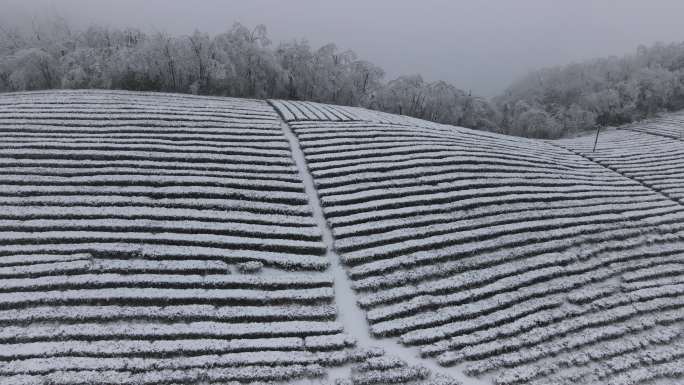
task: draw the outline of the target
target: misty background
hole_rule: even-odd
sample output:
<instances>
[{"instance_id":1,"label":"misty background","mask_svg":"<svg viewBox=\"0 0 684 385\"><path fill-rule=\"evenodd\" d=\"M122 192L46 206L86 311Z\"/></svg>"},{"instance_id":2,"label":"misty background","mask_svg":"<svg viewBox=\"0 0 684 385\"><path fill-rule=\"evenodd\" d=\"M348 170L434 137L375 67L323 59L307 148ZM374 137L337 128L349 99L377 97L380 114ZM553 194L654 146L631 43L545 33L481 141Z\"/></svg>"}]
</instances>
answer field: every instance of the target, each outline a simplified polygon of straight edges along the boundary
<instances>
[{"instance_id":1,"label":"misty background","mask_svg":"<svg viewBox=\"0 0 684 385\"><path fill-rule=\"evenodd\" d=\"M574 62L592 58L631 53L641 44L684 41L684 24L680 21L684 12L684 2L677 0L579 0L571 1L549 0L472 0L466 1L444 0L355 0L333 1L307 0L212 0L194 1L172 0L0 0L0 25L24 20L28 22L37 17L59 15L79 29L94 24L119 28L132 27L148 32L167 32L174 35L187 35L198 29L213 35L227 31L236 21L248 26L267 25L269 37L276 43L304 37L315 47L334 41L341 49L352 49L361 57L382 67L389 78L404 74L420 74L427 80L444 80L478 95L490 97L500 93L516 79L537 68Z\"/></svg>"},{"instance_id":2,"label":"misty background","mask_svg":"<svg viewBox=\"0 0 684 385\"><path fill-rule=\"evenodd\" d=\"M581 135L600 126L618 126L684 108L684 26L679 21L684 5L677 1L583 1L567 2L534 0L510 1L337 1L291 0L200 1L8 0L0 0L0 93L52 89L114 89L184 93L248 98L301 100L362 107L446 124L527 137L550 138Z\"/></svg>"}]
</instances>

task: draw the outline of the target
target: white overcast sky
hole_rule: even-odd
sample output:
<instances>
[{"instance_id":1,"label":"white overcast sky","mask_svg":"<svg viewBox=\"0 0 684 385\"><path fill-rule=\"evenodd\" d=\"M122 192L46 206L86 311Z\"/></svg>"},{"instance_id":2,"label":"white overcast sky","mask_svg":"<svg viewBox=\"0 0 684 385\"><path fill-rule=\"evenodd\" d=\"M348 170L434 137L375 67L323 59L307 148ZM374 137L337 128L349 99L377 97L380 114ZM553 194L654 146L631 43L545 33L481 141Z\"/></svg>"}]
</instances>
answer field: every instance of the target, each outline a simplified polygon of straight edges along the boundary
<instances>
[{"instance_id":1,"label":"white overcast sky","mask_svg":"<svg viewBox=\"0 0 684 385\"><path fill-rule=\"evenodd\" d=\"M684 41L684 0L335 0L0 0L0 23L15 23L42 14L58 13L78 27L93 23L120 27L129 26L149 30L160 30L176 34L187 34L197 29L211 33L221 33L237 21L247 25L266 24L274 42L306 37L314 46L335 42L342 48L353 49L361 56L383 67L390 76L419 73L429 80L444 79L480 95L491 96L503 90L513 80L531 69L608 55L621 55L634 51L639 44L650 44L657 41L670 42Z\"/></svg>"}]
</instances>

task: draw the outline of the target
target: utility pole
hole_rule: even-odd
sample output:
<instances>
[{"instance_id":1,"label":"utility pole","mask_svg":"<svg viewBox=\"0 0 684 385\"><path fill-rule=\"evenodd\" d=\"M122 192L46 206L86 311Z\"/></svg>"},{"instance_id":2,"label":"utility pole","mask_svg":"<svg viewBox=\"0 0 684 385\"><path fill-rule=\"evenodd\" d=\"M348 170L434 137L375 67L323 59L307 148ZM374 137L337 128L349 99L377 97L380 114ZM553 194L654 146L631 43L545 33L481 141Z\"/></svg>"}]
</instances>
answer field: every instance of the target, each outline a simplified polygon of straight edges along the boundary
<instances>
[{"instance_id":1,"label":"utility pole","mask_svg":"<svg viewBox=\"0 0 684 385\"><path fill-rule=\"evenodd\" d=\"M595 135L595 140L592 152L595 152L598 140L600 130L600 126L597 126L596 137Z\"/></svg>"}]
</instances>

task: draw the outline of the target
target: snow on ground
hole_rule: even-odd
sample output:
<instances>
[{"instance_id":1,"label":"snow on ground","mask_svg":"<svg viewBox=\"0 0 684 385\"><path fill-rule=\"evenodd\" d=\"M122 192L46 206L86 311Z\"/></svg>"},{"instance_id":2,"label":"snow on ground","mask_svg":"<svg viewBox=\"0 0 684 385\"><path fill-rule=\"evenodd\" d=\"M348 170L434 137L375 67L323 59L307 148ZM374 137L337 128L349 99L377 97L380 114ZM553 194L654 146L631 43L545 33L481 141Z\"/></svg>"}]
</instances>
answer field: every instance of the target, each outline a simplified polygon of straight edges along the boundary
<instances>
[{"instance_id":1,"label":"snow on ground","mask_svg":"<svg viewBox=\"0 0 684 385\"><path fill-rule=\"evenodd\" d=\"M340 312L339 319L348 333L357 341L357 345L364 347L381 347L388 356L398 358L406 363L417 364L429 369L431 373L460 380L464 385L472 385L482 384L486 382L464 376L460 370L447 370L431 360L423 359L417 349L405 347L395 340L373 338L370 333L369 326L364 313L357 303L357 295L353 290L351 281L334 244L334 237L331 229L325 217L315 183L308 168L306 159L299 145L299 141L288 125L283 121L283 130L291 145L293 157L298 168L311 204L313 216L321 230L323 241L326 246L326 256L331 260L331 269L334 279L335 302ZM330 377L335 378L348 378L351 374L345 370L337 371Z\"/></svg>"},{"instance_id":2,"label":"snow on ground","mask_svg":"<svg viewBox=\"0 0 684 385\"><path fill-rule=\"evenodd\" d=\"M646 355L626 367L598 375L595 368L573 357L589 353L599 365L627 352L605 353L604 345L626 343L634 333L655 333L645 344L676 346L682 335L663 338L669 325L681 328L684 315L679 287L669 286L676 294L655 293L652 285L642 294L624 292L634 279L660 279L662 287L677 283L684 257L684 208L673 195L684 182L684 176L671 171L684 147L673 139L652 138L650 142L634 143L623 152L634 155L629 171L582 152L566 142L543 142L474 131L372 113L308 103L280 102L275 104L295 132L317 186L322 208L334 236L333 243L350 275L357 299L370 323L370 334L390 344L397 340L449 369L506 385L528 382L549 383L603 383L606 377L642 366L643 378L662 379L669 368L647 363ZM646 156L646 152L666 141L667 154ZM655 184L635 173L657 173L667 174ZM673 365L683 363L677 353L662 358ZM613 155L621 167L625 153ZM546 358L551 355L565 358L555 361Z\"/></svg>"},{"instance_id":3,"label":"snow on ground","mask_svg":"<svg viewBox=\"0 0 684 385\"><path fill-rule=\"evenodd\" d=\"M54 91L0 94L0 384L156 384L160 382L266 382L364 385L394 383L433 385L661 384L682 382L684 358L684 172L683 120L677 114L623 130L604 132L593 152L593 137L543 141L509 137L355 108L303 102L270 101L113 91Z\"/></svg>"}]
</instances>

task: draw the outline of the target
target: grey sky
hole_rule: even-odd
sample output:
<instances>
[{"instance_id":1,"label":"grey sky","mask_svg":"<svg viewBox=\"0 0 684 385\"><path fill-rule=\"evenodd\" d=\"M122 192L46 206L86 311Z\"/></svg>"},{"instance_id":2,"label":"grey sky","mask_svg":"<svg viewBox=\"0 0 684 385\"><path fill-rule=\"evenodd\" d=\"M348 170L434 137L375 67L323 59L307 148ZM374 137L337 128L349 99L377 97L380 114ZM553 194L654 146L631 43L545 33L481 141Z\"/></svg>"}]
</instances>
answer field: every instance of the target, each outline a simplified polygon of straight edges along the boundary
<instances>
[{"instance_id":1,"label":"grey sky","mask_svg":"<svg viewBox=\"0 0 684 385\"><path fill-rule=\"evenodd\" d=\"M330 42L355 50L359 55L383 67L390 77L400 74L420 73L428 80L444 79L480 95L491 96L501 91L515 78L534 68L571 62L599 56L618 55L631 52L641 43L684 41L684 1L677 0L356 0L114 0L0 0L0 22L15 21L34 15L56 11L77 26L93 23L161 30L176 34L185 34L197 29L212 33L222 32L236 21L249 25L265 23L274 42L305 37L315 46Z\"/></svg>"}]
</instances>

